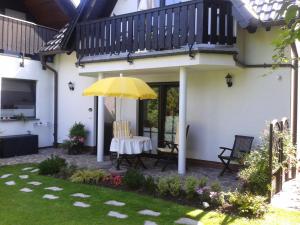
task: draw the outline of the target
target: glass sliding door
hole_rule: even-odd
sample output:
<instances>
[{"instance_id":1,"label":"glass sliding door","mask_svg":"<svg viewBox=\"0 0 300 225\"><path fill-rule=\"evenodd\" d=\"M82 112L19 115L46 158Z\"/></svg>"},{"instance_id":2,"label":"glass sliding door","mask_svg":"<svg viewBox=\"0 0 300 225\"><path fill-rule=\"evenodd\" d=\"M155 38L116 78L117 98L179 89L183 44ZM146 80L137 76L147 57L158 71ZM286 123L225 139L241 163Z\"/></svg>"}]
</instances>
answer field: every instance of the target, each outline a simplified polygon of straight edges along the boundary
<instances>
[{"instance_id":1,"label":"glass sliding door","mask_svg":"<svg viewBox=\"0 0 300 225\"><path fill-rule=\"evenodd\" d=\"M152 140L154 150L158 147L164 147L164 140L171 141L175 141L177 122L178 122L179 92L179 88L178 83L151 83L149 84L158 95L158 100L146 100L140 101L139 108L139 135L144 136L150 137Z\"/></svg>"}]
</instances>

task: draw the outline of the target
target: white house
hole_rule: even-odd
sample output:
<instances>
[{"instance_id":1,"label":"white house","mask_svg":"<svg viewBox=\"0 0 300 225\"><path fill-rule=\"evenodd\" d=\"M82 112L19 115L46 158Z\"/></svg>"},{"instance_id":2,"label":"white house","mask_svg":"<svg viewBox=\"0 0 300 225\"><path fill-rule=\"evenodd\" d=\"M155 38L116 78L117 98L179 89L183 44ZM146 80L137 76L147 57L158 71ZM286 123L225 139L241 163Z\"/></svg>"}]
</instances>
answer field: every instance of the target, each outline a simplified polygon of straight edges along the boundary
<instances>
[{"instance_id":1,"label":"white house","mask_svg":"<svg viewBox=\"0 0 300 225\"><path fill-rule=\"evenodd\" d=\"M42 58L54 56L54 63L42 62L49 70L40 70L38 76L29 73L37 70L38 62L30 67L19 68L18 64L19 60L0 61L2 65L12 64L8 71L0 70L7 75L10 68L18 68L26 79L39 80L36 85L37 90L36 113L46 125L34 128L34 132L39 134L46 143L40 147L49 145L53 140L50 134L57 123L57 143L67 138L69 129L76 121L84 123L89 132L86 146L97 147L98 159L103 160L103 136L106 131L103 126L104 120L111 122L102 97L97 102L95 98L82 96L83 90L99 79L120 75L137 77L143 79L160 95L157 101L116 100L116 119L130 120L133 135L151 135L154 146L159 145L165 139L174 137L174 125L179 120L180 147L179 152L179 173L184 173L186 158L197 160L201 163L218 162L219 146L232 146L235 134L254 136L256 145L260 142L260 137L268 121L285 117L290 118L293 135L297 132L297 84L298 69L291 64L281 65L277 70L272 70L273 39L278 36L280 21L275 20L284 0L273 3L267 1L241 0L213 2L204 0L181 1L177 0L168 0L154 1L148 6L144 0L110 0L96 1L94 5L90 0L81 1L73 19L50 41L40 51ZM17 120L15 123L0 122L2 132L9 134L30 129ZM57 92L53 87L53 72L58 75ZM184 136L187 123L191 126L187 140ZM58 96L58 103L53 105L52 97L56 92ZM74 91L68 88L69 83L74 86ZM57 108L57 121L53 116ZM16 126L25 128L20 131ZM287 49L288 54L293 51ZM232 79L227 82L226 77ZM32 127L32 123L25 125Z\"/></svg>"}]
</instances>

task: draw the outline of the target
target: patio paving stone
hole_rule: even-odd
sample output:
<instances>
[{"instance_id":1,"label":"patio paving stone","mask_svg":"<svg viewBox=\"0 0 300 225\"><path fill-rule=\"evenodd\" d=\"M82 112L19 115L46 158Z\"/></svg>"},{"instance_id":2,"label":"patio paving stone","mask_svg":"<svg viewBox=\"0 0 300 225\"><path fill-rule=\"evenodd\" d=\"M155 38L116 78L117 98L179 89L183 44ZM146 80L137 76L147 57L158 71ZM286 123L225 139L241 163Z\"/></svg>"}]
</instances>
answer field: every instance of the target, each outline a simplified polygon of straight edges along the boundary
<instances>
[{"instance_id":1,"label":"patio paving stone","mask_svg":"<svg viewBox=\"0 0 300 225\"><path fill-rule=\"evenodd\" d=\"M86 208L90 207L90 204L88 204L81 202L76 202L72 205L76 207Z\"/></svg>"},{"instance_id":2,"label":"patio paving stone","mask_svg":"<svg viewBox=\"0 0 300 225\"><path fill-rule=\"evenodd\" d=\"M89 198L90 196L91 195L87 195L82 193L76 193L71 195L72 197L85 198Z\"/></svg>"},{"instance_id":3,"label":"patio paving stone","mask_svg":"<svg viewBox=\"0 0 300 225\"><path fill-rule=\"evenodd\" d=\"M0 179L4 179L9 177L13 175L11 174L5 174L1 176Z\"/></svg>"},{"instance_id":4,"label":"patio paving stone","mask_svg":"<svg viewBox=\"0 0 300 225\"><path fill-rule=\"evenodd\" d=\"M8 181L4 183L8 186L12 186L16 185L16 182L14 181Z\"/></svg>"},{"instance_id":5,"label":"patio paving stone","mask_svg":"<svg viewBox=\"0 0 300 225\"><path fill-rule=\"evenodd\" d=\"M104 203L107 205L117 206L120 207L121 206L125 206L125 203L116 201L115 200L111 200Z\"/></svg>"},{"instance_id":6,"label":"patio paving stone","mask_svg":"<svg viewBox=\"0 0 300 225\"><path fill-rule=\"evenodd\" d=\"M33 192L33 190L28 188L24 188L20 189L21 192L30 193L28 192Z\"/></svg>"},{"instance_id":7,"label":"patio paving stone","mask_svg":"<svg viewBox=\"0 0 300 225\"><path fill-rule=\"evenodd\" d=\"M28 182L28 184L30 184L34 186L38 186L42 184L41 182L33 181L32 182Z\"/></svg>"},{"instance_id":8,"label":"patio paving stone","mask_svg":"<svg viewBox=\"0 0 300 225\"><path fill-rule=\"evenodd\" d=\"M35 173L39 171L38 167L37 169L35 169L29 172L34 173Z\"/></svg>"},{"instance_id":9,"label":"patio paving stone","mask_svg":"<svg viewBox=\"0 0 300 225\"><path fill-rule=\"evenodd\" d=\"M145 209L146 210L142 210L138 212L139 214L144 215L157 217L160 216L161 213L160 212L156 212L151 210Z\"/></svg>"},{"instance_id":10,"label":"patio paving stone","mask_svg":"<svg viewBox=\"0 0 300 225\"><path fill-rule=\"evenodd\" d=\"M57 192L58 191L62 191L63 189L64 188L56 187L48 187L43 189L48 190L49 190Z\"/></svg>"},{"instance_id":11,"label":"patio paving stone","mask_svg":"<svg viewBox=\"0 0 300 225\"><path fill-rule=\"evenodd\" d=\"M26 171L34 169L33 167L25 167L27 168L23 168L22 171Z\"/></svg>"},{"instance_id":12,"label":"patio paving stone","mask_svg":"<svg viewBox=\"0 0 300 225\"><path fill-rule=\"evenodd\" d=\"M60 197L53 195L49 194L45 194L43 197L43 199L54 200L58 199Z\"/></svg>"},{"instance_id":13,"label":"patio paving stone","mask_svg":"<svg viewBox=\"0 0 300 225\"><path fill-rule=\"evenodd\" d=\"M28 179L30 177L27 175L19 175L19 178L22 179Z\"/></svg>"},{"instance_id":14,"label":"patio paving stone","mask_svg":"<svg viewBox=\"0 0 300 225\"><path fill-rule=\"evenodd\" d=\"M157 223L152 221L145 221L144 225L157 225Z\"/></svg>"},{"instance_id":15,"label":"patio paving stone","mask_svg":"<svg viewBox=\"0 0 300 225\"><path fill-rule=\"evenodd\" d=\"M110 211L108 214L108 216L120 219L125 219L129 217L125 214L122 214L114 211Z\"/></svg>"}]
</instances>

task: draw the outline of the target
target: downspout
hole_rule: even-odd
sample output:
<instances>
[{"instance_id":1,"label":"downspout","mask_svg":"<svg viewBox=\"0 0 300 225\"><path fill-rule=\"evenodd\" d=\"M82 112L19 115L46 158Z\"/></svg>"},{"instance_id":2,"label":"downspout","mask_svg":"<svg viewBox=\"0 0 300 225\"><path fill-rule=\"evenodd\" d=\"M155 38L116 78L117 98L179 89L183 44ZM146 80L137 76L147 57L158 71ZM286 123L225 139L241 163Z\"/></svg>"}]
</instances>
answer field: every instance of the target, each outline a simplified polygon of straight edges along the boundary
<instances>
[{"instance_id":1,"label":"downspout","mask_svg":"<svg viewBox=\"0 0 300 225\"><path fill-rule=\"evenodd\" d=\"M291 81L292 90L291 91L291 106L292 104L291 111L291 125L292 141L295 146L297 143L297 120L298 120L297 116L298 110L297 111L298 105L297 106L298 100L298 70L299 62L298 57L299 57L296 45L297 44L293 43L291 44L291 48L293 55L294 58L292 64L293 62L293 71Z\"/></svg>"},{"instance_id":2,"label":"downspout","mask_svg":"<svg viewBox=\"0 0 300 225\"><path fill-rule=\"evenodd\" d=\"M54 139L53 143L53 147L56 148L58 147L58 74L57 70L56 70L52 67L48 65L43 56L41 56L41 62L43 67L53 72L54 76L54 128L53 135Z\"/></svg>"}]
</instances>

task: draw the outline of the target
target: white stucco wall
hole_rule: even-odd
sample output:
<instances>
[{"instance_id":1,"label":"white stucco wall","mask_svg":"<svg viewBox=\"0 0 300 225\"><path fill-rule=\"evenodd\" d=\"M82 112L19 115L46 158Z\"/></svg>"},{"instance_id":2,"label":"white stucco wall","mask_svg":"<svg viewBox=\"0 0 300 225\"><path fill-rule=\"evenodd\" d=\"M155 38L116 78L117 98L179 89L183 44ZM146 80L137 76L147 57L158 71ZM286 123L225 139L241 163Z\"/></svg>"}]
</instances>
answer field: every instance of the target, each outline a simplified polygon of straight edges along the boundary
<instances>
[{"instance_id":1,"label":"white stucco wall","mask_svg":"<svg viewBox=\"0 0 300 225\"><path fill-rule=\"evenodd\" d=\"M218 156L220 146L232 147L235 134L254 136L256 145L260 142L260 137L265 127L266 122L278 118L289 116L290 112L290 77L289 70L285 69L280 69L271 74L264 75L270 71L263 69L243 69L245 70L223 71L200 71L188 70L187 113L187 120L190 125L190 131L188 139L187 157L205 160L218 161L217 154ZM122 102L122 118L131 121L133 132L136 133L137 121L138 121L137 102L133 100L127 100ZM155 82L178 81L179 74L167 74L145 75L144 76L134 75L148 82ZM233 87L228 88L224 78L228 72L234 76Z\"/></svg>"},{"instance_id":2,"label":"white stucco wall","mask_svg":"<svg viewBox=\"0 0 300 225\"><path fill-rule=\"evenodd\" d=\"M0 122L0 129L1 135L12 135L25 134L29 131L33 134L39 134L39 147L43 147L52 146L53 142L53 73L49 71L42 70L41 62L37 61L26 59L25 60L24 68L20 67L21 59L15 57L0 55L0 78L13 78L33 80L37 81L36 90L36 118L40 119L37 121L29 121L25 122L17 121L10 121ZM43 124L40 126L36 126L33 124L41 122ZM1 89L1 79L0 80L0 91Z\"/></svg>"},{"instance_id":3,"label":"white stucco wall","mask_svg":"<svg viewBox=\"0 0 300 225\"><path fill-rule=\"evenodd\" d=\"M75 54L70 55L64 54L56 56L55 61L55 65L58 72L58 93L59 97L58 102L58 142L61 143L68 138L69 128L76 122L82 122L85 126L88 132L87 140L85 144L88 146L95 146L95 125L94 120L95 120L94 97L84 97L82 94L84 89L88 87L97 80L96 78L86 77L79 76L78 69L75 65L76 59ZM75 86L75 91L70 91L67 84L71 81ZM93 109L90 113L89 108Z\"/></svg>"}]
</instances>

